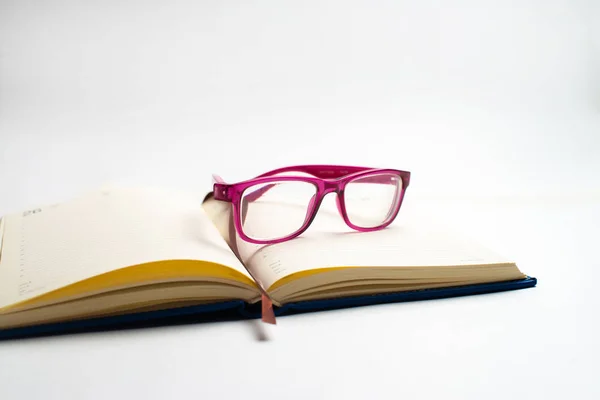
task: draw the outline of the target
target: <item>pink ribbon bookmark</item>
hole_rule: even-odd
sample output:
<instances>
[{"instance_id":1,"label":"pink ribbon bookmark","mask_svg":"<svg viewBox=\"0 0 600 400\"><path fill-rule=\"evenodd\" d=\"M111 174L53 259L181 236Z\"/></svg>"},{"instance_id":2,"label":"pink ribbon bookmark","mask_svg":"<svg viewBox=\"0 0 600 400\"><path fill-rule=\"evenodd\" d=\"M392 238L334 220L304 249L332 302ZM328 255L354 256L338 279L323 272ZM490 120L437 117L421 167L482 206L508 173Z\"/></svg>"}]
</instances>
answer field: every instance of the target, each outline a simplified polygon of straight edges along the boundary
<instances>
[{"instance_id":1,"label":"pink ribbon bookmark","mask_svg":"<svg viewBox=\"0 0 600 400\"><path fill-rule=\"evenodd\" d=\"M272 302L268 296L263 293L261 302L262 304L262 321L266 323L269 323L275 325L276 323L275 314L274 314Z\"/></svg>"}]
</instances>

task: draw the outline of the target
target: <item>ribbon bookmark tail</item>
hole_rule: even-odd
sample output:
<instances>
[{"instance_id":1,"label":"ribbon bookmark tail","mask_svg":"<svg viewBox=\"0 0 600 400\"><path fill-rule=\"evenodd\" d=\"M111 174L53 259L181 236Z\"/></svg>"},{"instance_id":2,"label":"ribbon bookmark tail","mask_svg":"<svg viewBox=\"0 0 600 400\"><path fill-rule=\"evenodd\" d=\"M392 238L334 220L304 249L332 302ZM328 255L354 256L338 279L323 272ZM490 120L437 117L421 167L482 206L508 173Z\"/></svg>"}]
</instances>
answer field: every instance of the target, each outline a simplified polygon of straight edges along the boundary
<instances>
[{"instance_id":1,"label":"ribbon bookmark tail","mask_svg":"<svg viewBox=\"0 0 600 400\"><path fill-rule=\"evenodd\" d=\"M262 294L262 300L261 298L262 308L262 321L266 323L269 323L274 325L276 324L276 320L273 308L273 306L272 302L268 296L264 294Z\"/></svg>"}]
</instances>

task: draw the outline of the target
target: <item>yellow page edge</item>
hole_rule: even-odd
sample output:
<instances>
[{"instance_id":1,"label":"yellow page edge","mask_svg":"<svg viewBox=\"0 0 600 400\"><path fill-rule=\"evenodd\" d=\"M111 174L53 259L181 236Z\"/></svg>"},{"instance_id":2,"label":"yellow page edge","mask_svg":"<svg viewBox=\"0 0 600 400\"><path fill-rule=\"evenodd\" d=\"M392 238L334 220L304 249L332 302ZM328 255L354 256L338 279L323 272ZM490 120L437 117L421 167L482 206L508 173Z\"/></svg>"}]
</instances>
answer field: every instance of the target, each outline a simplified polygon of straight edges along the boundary
<instances>
[{"instance_id":1,"label":"yellow page edge","mask_svg":"<svg viewBox=\"0 0 600 400\"><path fill-rule=\"evenodd\" d=\"M270 291L274 290L292 281L314 275L335 270L350 269L356 267L341 266L336 267L329 267L313 269L297 272L288 275L278 280L271 285L268 289Z\"/></svg>"},{"instance_id":2,"label":"yellow page edge","mask_svg":"<svg viewBox=\"0 0 600 400\"><path fill-rule=\"evenodd\" d=\"M30 305L40 302L53 301L59 299L80 295L90 292L100 291L114 287L148 282L160 279L170 279L194 276L230 279L253 287L257 287L256 283L239 272L225 265L202 260L165 260L131 266L112 271L83 280L24 301L0 308L0 312L21 306Z\"/></svg>"},{"instance_id":3,"label":"yellow page edge","mask_svg":"<svg viewBox=\"0 0 600 400\"><path fill-rule=\"evenodd\" d=\"M364 268L365 266L337 266L333 267L326 267L313 269L292 273L274 282L267 290L270 291L277 289L295 280L322 273L338 270L357 268ZM486 266L497 266L503 265L506 263L496 263L492 264L486 264ZM463 265L456 265L457 267Z\"/></svg>"}]
</instances>

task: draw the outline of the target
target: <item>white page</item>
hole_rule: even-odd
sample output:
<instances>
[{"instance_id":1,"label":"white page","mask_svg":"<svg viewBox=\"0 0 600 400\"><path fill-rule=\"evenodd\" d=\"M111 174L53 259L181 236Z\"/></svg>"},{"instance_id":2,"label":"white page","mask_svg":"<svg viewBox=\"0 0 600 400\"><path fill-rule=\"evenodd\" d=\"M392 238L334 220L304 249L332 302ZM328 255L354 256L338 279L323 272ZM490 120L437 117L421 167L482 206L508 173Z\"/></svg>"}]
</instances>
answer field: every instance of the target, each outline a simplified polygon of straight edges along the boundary
<instances>
[{"instance_id":1,"label":"white page","mask_svg":"<svg viewBox=\"0 0 600 400\"><path fill-rule=\"evenodd\" d=\"M225 243L202 209L200 199L173 192L151 189L107 189L84 195L70 201L6 216L4 220L4 243L0 269L0 307L22 301L78 281L120 268L152 261L174 259L205 260L229 266L249 277L248 273Z\"/></svg>"},{"instance_id":2,"label":"white page","mask_svg":"<svg viewBox=\"0 0 600 400\"><path fill-rule=\"evenodd\" d=\"M323 203L316 218L306 232L296 239L273 245L258 245L244 241L237 234L231 235L231 207L226 203L210 200L211 205L206 208L210 217L217 223L222 234L230 237L241 259L254 276L259 279L264 287L268 288L278 280L291 274L307 270L331 267L427 267L510 263L508 259L473 241L459 237L453 232L436 226L425 220L397 221L386 229L365 233L356 231L346 226L335 206L330 202ZM285 224L290 221L280 221L284 214L264 210L263 218L266 224L281 223ZM278 215L276 220L270 219L274 215ZM299 220L292 216L290 220Z\"/></svg>"}]
</instances>

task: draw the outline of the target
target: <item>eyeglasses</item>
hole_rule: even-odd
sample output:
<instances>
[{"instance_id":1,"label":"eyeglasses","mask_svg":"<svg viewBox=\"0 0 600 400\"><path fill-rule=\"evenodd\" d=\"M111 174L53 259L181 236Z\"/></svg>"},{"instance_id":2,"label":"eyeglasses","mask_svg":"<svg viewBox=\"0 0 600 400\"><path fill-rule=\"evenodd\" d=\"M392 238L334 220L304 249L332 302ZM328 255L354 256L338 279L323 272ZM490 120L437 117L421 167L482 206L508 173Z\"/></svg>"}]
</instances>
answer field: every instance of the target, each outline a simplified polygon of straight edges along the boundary
<instances>
[{"instance_id":1,"label":"eyeglasses","mask_svg":"<svg viewBox=\"0 0 600 400\"><path fill-rule=\"evenodd\" d=\"M232 202L234 225L240 237L247 242L258 244L274 244L292 239L302 234L312 223L325 196L330 193L336 194L338 212L349 227L357 231L365 232L383 229L393 222L399 212L405 192L410 180L410 172L393 169L385 169L350 166L324 165L302 165L282 168L267 172L254 178L233 184L227 184L218 175L212 175L215 181L213 189L215 200Z\"/></svg>"}]
</instances>

